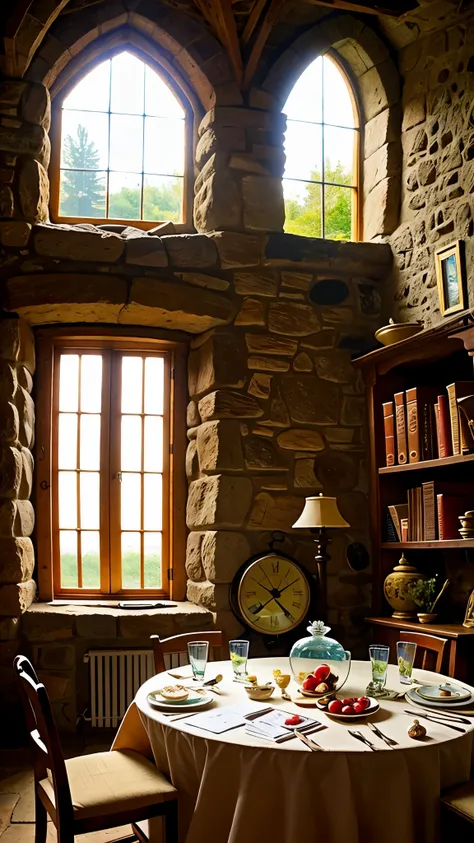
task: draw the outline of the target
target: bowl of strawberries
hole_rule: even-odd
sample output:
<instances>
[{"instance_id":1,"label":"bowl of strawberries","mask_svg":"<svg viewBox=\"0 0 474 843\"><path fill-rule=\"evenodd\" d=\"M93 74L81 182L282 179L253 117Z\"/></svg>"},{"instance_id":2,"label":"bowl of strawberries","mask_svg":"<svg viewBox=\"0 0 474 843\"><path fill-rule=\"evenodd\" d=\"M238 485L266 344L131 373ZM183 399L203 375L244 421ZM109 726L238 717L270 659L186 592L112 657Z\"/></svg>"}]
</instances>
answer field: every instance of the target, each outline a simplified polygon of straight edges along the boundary
<instances>
[{"instance_id":1,"label":"bowl of strawberries","mask_svg":"<svg viewBox=\"0 0 474 843\"><path fill-rule=\"evenodd\" d=\"M321 697L334 694L342 688L349 675L351 663L351 655L349 651L345 650L339 642L327 636L330 629L322 621L312 622L308 628L309 636L294 643L290 653L290 666L293 677L299 686L302 695Z\"/></svg>"},{"instance_id":2,"label":"bowl of strawberries","mask_svg":"<svg viewBox=\"0 0 474 843\"><path fill-rule=\"evenodd\" d=\"M379 708L379 704L376 699L366 696L359 697L349 697L342 699L335 697L327 702L325 706L318 705L328 716L342 720L348 720L361 719L375 713Z\"/></svg>"}]
</instances>

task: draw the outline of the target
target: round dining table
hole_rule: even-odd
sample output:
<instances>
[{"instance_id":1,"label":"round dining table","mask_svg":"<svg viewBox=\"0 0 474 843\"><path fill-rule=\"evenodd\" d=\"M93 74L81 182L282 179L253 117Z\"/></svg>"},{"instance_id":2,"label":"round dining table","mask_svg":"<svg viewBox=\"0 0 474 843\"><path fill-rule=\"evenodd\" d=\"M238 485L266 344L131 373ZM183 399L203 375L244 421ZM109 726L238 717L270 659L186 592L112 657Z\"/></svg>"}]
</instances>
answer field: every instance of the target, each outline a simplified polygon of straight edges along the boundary
<instances>
[{"instance_id":1,"label":"round dining table","mask_svg":"<svg viewBox=\"0 0 474 843\"><path fill-rule=\"evenodd\" d=\"M217 735L194 726L192 716L176 719L149 704L146 697L153 690L175 681L166 672L149 679L136 694L135 706L151 746L156 764L179 791L180 843L436 843L438 836L440 794L444 789L469 780L472 760L474 717L456 731L447 725L420 719L428 733L422 741L407 736L415 714L407 715L404 710L415 707L403 698L380 700L380 709L369 718L385 735L397 742L391 748L372 732L364 719L349 723L333 719L317 708L303 708L282 698L278 687L266 705L319 720L326 727L311 736L325 751L312 751L297 738L278 744L247 734L244 726ZM234 681L230 661L208 663L206 678L224 675L210 709L249 702L243 684ZM370 662L352 662L350 674L340 697L362 696L370 679ZM274 668L290 673L288 658L250 659L248 669L262 683L272 679ZM400 684L397 666L388 666L387 687L400 694L408 687ZM443 681L446 677L418 669L413 677L422 683ZM373 751L350 735L351 726L369 739L381 751ZM291 697L300 695L294 681L287 687ZM190 677L190 667L178 669L182 677ZM126 731L126 717L121 728Z\"/></svg>"}]
</instances>

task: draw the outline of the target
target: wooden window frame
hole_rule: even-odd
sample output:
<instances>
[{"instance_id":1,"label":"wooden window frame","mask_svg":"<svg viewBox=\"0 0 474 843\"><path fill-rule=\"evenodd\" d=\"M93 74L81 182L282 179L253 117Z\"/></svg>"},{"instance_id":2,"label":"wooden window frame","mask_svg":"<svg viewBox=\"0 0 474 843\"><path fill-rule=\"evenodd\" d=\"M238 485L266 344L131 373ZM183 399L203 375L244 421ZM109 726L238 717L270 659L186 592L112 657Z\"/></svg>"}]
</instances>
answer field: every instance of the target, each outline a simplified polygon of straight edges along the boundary
<instances>
[{"instance_id":1,"label":"wooden window frame","mask_svg":"<svg viewBox=\"0 0 474 843\"><path fill-rule=\"evenodd\" d=\"M170 88L185 111L184 125L185 145L183 184L182 222L172 224L178 234L193 231L194 153L195 119L192 107L182 90L170 74L157 62L130 44L122 44L105 52L86 65L81 67L79 72L69 81L53 99L51 109L51 126L50 130L51 154L49 170L50 190L50 216L53 223L77 224L86 223L97 226L112 225L148 230L170 221L164 220L140 220L105 217L72 217L59 214L60 198L60 185L62 126L62 104L64 100L86 75L101 64L123 52L129 52L155 72Z\"/></svg>"},{"instance_id":2,"label":"wooden window frame","mask_svg":"<svg viewBox=\"0 0 474 843\"><path fill-rule=\"evenodd\" d=\"M41 329L36 332L37 363L35 392L36 396L36 459L35 502L36 524L35 531L39 595L41 600L67 599L72 603L83 600L112 601L121 598L141 600L163 597L178 600L184 599L186 586L185 559L186 526L185 519L186 493L185 461L186 439L186 403L187 345L163 340L159 334L151 336L138 329L118 332L102 328L97 331L72 327L68 329ZM163 540L163 559L167 558L167 564L163 566L163 588L158 590L146 589L122 589L113 591L117 586L117 578L112 577L109 592L83 589L60 589L59 584L59 533L57 527L57 423L58 407L53 405L59 375L58 354L62 348L149 353L165 353L169 361L169 377L165 383L165 400L168 405L169 453L165 458L163 475L167 486L168 507L164 507ZM102 535L104 515L102 507L107 505L105 494L101 494L101 578L104 573L103 565L113 572L107 543L114 530ZM101 437L101 473L108 469L109 479L107 488L117 495L112 478L113 466L108 464L108 456L103 450L105 438ZM117 460L119 435L111 436L110 454ZM109 423L107 405L103 403L102 426ZM111 407L111 412L119 413L116 396L115 407ZM106 382L109 375L105 361L104 373ZM114 504L117 510L118 495Z\"/></svg>"}]
</instances>

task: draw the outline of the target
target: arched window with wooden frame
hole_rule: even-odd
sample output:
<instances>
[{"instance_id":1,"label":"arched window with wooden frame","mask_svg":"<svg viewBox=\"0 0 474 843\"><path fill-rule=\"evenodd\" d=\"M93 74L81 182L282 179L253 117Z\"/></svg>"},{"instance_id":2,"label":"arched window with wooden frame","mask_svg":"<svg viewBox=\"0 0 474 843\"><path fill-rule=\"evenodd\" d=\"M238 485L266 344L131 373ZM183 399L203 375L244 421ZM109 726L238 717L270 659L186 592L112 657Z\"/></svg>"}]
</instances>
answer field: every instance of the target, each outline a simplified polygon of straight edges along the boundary
<instances>
[{"instance_id":1,"label":"arched window with wooden frame","mask_svg":"<svg viewBox=\"0 0 474 843\"><path fill-rule=\"evenodd\" d=\"M72 79L53 101L51 180L51 217L56 222L77 223L81 222L129 224L143 228L151 228L162 222L171 221L179 227L187 224L192 212L193 111L180 88L163 69L151 64L149 58L123 49L88 67L81 77Z\"/></svg>"},{"instance_id":2,"label":"arched window with wooden frame","mask_svg":"<svg viewBox=\"0 0 474 843\"><path fill-rule=\"evenodd\" d=\"M356 97L350 79L333 52L314 60L302 73L292 89L282 110L287 115L287 127L285 139L286 164L283 179L286 212L285 231L294 234L338 240L359 240L361 230L360 189L360 120Z\"/></svg>"}]
</instances>

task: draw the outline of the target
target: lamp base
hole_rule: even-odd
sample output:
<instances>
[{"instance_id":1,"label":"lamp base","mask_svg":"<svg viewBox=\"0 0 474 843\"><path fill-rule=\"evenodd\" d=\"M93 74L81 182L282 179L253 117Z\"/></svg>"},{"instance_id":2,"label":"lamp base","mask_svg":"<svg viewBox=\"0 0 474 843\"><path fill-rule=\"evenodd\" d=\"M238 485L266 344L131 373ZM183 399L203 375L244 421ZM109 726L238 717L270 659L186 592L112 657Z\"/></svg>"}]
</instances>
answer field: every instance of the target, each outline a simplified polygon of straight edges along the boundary
<instances>
[{"instance_id":1,"label":"lamp base","mask_svg":"<svg viewBox=\"0 0 474 843\"><path fill-rule=\"evenodd\" d=\"M316 554L315 559L317 568L317 572L315 578L318 584L318 610L322 618L326 618L327 608L327 564L330 559L330 556L327 551L327 547L331 539L327 536L326 527L312 528L310 531L314 538L316 545Z\"/></svg>"}]
</instances>

